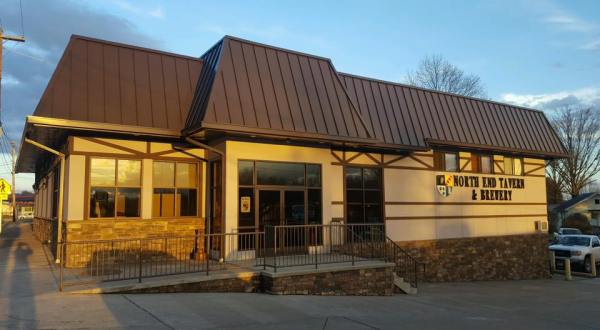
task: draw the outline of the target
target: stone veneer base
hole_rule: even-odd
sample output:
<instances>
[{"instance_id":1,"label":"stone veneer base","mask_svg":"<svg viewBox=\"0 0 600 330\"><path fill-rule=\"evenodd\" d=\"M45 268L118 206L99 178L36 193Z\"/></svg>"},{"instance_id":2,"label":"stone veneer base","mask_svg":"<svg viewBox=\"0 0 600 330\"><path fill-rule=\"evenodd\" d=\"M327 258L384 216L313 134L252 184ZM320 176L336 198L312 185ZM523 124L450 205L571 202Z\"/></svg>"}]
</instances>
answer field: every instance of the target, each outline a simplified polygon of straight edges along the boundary
<instances>
[{"instance_id":1,"label":"stone veneer base","mask_svg":"<svg viewBox=\"0 0 600 330\"><path fill-rule=\"evenodd\" d=\"M425 276L420 278L427 282L456 282L490 280L508 280L541 279L549 278L551 274L548 265L549 256L548 251L548 235L541 233L534 234L465 238L403 242L396 242L418 260L425 263Z\"/></svg>"}]
</instances>

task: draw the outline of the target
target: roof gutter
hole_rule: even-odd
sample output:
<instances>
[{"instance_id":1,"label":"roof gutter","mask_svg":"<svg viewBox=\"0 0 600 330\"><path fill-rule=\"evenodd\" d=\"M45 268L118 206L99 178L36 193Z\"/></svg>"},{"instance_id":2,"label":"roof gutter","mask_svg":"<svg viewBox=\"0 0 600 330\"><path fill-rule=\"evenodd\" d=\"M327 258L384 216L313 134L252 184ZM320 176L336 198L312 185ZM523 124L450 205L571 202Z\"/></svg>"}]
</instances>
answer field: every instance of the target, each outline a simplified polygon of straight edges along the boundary
<instances>
[{"instance_id":1,"label":"roof gutter","mask_svg":"<svg viewBox=\"0 0 600 330\"><path fill-rule=\"evenodd\" d=\"M38 142L25 137L24 142L32 145L43 150L53 154L59 157L60 166L59 187L58 205L57 214L57 246L56 257L55 262L60 264L62 256L62 236L63 206L64 192L65 154L61 152L44 145Z\"/></svg>"}]
</instances>

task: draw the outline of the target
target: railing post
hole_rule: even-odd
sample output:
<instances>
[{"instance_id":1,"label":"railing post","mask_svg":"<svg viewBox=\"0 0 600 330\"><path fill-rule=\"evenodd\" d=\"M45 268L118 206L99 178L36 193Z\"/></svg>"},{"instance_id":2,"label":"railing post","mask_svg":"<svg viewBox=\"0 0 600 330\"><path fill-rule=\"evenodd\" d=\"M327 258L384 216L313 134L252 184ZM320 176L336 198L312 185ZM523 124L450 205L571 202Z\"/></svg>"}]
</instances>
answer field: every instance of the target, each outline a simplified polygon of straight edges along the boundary
<instances>
[{"instance_id":1,"label":"railing post","mask_svg":"<svg viewBox=\"0 0 600 330\"><path fill-rule=\"evenodd\" d=\"M355 264L355 260L353 243L354 239L354 233L352 231L351 227L349 227L350 235L350 245L351 249L352 265L353 267Z\"/></svg>"},{"instance_id":2,"label":"railing post","mask_svg":"<svg viewBox=\"0 0 600 330\"><path fill-rule=\"evenodd\" d=\"M63 251L62 255L63 257L60 263L59 280L60 284L59 285L59 289L62 293L64 287L63 280L63 269L65 261L65 257L63 256L67 255L63 252L65 252L65 242L62 242L60 247Z\"/></svg>"},{"instance_id":3,"label":"railing post","mask_svg":"<svg viewBox=\"0 0 600 330\"><path fill-rule=\"evenodd\" d=\"M139 268L138 277L138 283L141 283L142 281L142 269L143 265L142 258L142 239L139 239L139 250L138 252L139 256L139 260L138 264Z\"/></svg>"},{"instance_id":4,"label":"railing post","mask_svg":"<svg viewBox=\"0 0 600 330\"><path fill-rule=\"evenodd\" d=\"M277 243L278 245L277 238L277 227L274 226L273 228L274 232L274 272L277 272Z\"/></svg>"},{"instance_id":5,"label":"railing post","mask_svg":"<svg viewBox=\"0 0 600 330\"><path fill-rule=\"evenodd\" d=\"M572 280L571 267L570 258L566 258L564 259L565 267L565 280L570 281Z\"/></svg>"},{"instance_id":6,"label":"railing post","mask_svg":"<svg viewBox=\"0 0 600 330\"><path fill-rule=\"evenodd\" d=\"M555 273L556 271L556 258L555 253L554 251L550 251L550 265L551 273Z\"/></svg>"},{"instance_id":7,"label":"railing post","mask_svg":"<svg viewBox=\"0 0 600 330\"><path fill-rule=\"evenodd\" d=\"M315 269L318 269L318 247L319 246L315 245L315 252L314 250L315 258ZM308 247L309 249L310 247L310 245L307 241ZM316 238L317 233L315 232L315 240ZM315 227L315 230L319 229L316 227ZM307 227L307 231L309 228L311 227Z\"/></svg>"},{"instance_id":8,"label":"railing post","mask_svg":"<svg viewBox=\"0 0 600 330\"><path fill-rule=\"evenodd\" d=\"M591 276L595 278L596 277L597 277L596 261L594 255L592 254L590 255L591 271Z\"/></svg>"},{"instance_id":9,"label":"railing post","mask_svg":"<svg viewBox=\"0 0 600 330\"><path fill-rule=\"evenodd\" d=\"M207 244L206 245L207 249L205 254L206 256L206 274L208 277L209 273L210 254L211 252L211 238L210 234L205 235L205 236L207 240Z\"/></svg>"}]
</instances>

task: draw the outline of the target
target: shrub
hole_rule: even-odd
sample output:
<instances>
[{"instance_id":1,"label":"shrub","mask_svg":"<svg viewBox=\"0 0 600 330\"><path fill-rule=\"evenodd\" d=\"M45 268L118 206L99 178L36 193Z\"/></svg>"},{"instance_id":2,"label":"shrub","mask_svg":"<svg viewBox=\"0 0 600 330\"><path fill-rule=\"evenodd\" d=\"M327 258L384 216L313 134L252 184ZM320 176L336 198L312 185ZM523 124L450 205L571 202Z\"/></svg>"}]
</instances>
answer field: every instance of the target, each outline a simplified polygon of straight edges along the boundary
<instances>
[{"instance_id":1,"label":"shrub","mask_svg":"<svg viewBox=\"0 0 600 330\"><path fill-rule=\"evenodd\" d=\"M574 228L580 229L583 234L591 234L592 232L592 227L586 215L585 215L581 213L576 213L569 215L563 225L563 227Z\"/></svg>"}]
</instances>

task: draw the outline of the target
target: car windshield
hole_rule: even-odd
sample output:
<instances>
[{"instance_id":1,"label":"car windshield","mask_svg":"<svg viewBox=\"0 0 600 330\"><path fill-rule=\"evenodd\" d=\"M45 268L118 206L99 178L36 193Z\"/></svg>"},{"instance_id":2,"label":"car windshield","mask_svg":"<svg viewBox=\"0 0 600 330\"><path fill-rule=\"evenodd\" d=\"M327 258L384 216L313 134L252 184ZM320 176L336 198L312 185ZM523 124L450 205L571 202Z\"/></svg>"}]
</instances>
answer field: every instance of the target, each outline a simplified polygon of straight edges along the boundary
<instances>
[{"instance_id":1,"label":"car windshield","mask_svg":"<svg viewBox=\"0 0 600 330\"><path fill-rule=\"evenodd\" d=\"M563 229L562 232L562 234L567 235L576 234L580 234L580 231L577 229Z\"/></svg>"},{"instance_id":2,"label":"car windshield","mask_svg":"<svg viewBox=\"0 0 600 330\"><path fill-rule=\"evenodd\" d=\"M590 242L590 238L588 237L566 236L568 237L563 237L560 241L561 245L574 246L589 246Z\"/></svg>"}]
</instances>

